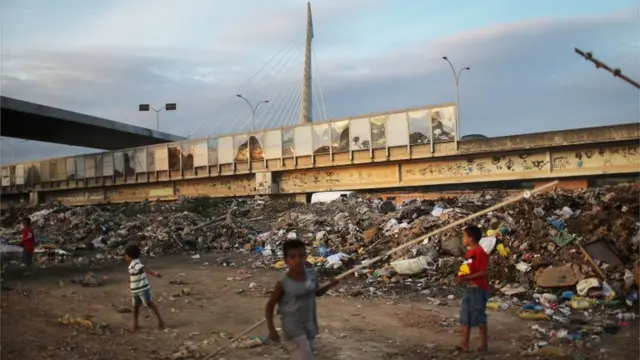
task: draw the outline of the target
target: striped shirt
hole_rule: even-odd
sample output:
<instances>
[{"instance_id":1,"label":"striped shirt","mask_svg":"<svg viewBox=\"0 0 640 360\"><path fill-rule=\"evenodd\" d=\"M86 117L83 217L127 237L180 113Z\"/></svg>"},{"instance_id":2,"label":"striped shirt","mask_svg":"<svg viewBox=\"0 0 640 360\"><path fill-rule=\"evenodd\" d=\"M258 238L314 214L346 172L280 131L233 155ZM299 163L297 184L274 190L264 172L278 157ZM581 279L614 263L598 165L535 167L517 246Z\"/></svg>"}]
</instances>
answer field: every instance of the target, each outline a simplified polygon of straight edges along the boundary
<instances>
[{"instance_id":1,"label":"striped shirt","mask_svg":"<svg viewBox=\"0 0 640 360\"><path fill-rule=\"evenodd\" d=\"M131 292L135 294L141 292L148 290L150 287L146 274L144 271L144 266L139 259L135 259L129 264L128 270L130 277L130 288Z\"/></svg>"}]
</instances>

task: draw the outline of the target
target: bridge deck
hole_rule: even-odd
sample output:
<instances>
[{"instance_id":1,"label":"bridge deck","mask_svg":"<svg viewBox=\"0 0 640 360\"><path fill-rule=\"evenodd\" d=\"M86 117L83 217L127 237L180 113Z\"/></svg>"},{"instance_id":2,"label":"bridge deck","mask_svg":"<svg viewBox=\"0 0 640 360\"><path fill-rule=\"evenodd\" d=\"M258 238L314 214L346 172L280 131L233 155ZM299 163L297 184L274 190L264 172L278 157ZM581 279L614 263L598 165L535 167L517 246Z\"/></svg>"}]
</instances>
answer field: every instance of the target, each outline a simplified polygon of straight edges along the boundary
<instances>
[{"instance_id":1,"label":"bridge deck","mask_svg":"<svg viewBox=\"0 0 640 360\"><path fill-rule=\"evenodd\" d=\"M108 150L114 150L182 140L182 137L92 116L42 105L2 96L0 100L1 116L2 120L1 135L16 138Z\"/></svg>"},{"instance_id":2,"label":"bridge deck","mask_svg":"<svg viewBox=\"0 0 640 360\"><path fill-rule=\"evenodd\" d=\"M461 142L457 151L453 142L402 146L386 146L377 148L272 158L262 153L250 153L264 158L250 162L246 157L233 157L233 148L228 143L233 161L226 163L212 151L219 151L223 145L202 139L138 149L41 161L2 168L3 201L58 201L68 204L92 204L155 200L173 200L182 195L224 197L262 194L287 196L321 191L383 189L396 189L453 184L472 184L510 182L534 183L551 179L582 179L605 176L638 176L640 169L639 124L625 124L614 126L530 134Z\"/></svg>"}]
</instances>

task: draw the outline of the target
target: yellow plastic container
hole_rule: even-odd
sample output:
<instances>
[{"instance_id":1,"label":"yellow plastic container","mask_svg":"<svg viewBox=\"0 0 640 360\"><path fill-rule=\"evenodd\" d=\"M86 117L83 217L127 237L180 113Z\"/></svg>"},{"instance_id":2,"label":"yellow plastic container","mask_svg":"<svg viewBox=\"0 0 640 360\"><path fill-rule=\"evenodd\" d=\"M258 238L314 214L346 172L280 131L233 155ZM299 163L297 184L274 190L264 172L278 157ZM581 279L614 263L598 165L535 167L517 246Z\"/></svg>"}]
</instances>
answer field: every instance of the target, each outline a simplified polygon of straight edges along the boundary
<instances>
[{"instance_id":1,"label":"yellow plastic container","mask_svg":"<svg viewBox=\"0 0 640 360\"><path fill-rule=\"evenodd\" d=\"M575 297L571 300L570 304L573 309L588 309L593 307L597 303L596 300L580 297Z\"/></svg>"},{"instance_id":2,"label":"yellow plastic container","mask_svg":"<svg viewBox=\"0 0 640 360\"><path fill-rule=\"evenodd\" d=\"M520 319L531 320L548 320L548 318L545 313L524 312L523 313L522 311L519 315Z\"/></svg>"},{"instance_id":3,"label":"yellow plastic container","mask_svg":"<svg viewBox=\"0 0 640 360\"><path fill-rule=\"evenodd\" d=\"M467 264L465 263L463 263L460 267L458 272L458 276L461 276L468 275L471 273L469 268Z\"/></svg>"},{"instance_id":4,"label":"yellow plastic container","mask_svg":"<svg viewBox=\"0 0 640 360\"><path fill-rule=\"evenodd\" d=\"M498 244L496 248L496 249L501 256L504 257L508 257L510 254L510 250L507 248L502 244Z\"/></svg>"}]
</instances>

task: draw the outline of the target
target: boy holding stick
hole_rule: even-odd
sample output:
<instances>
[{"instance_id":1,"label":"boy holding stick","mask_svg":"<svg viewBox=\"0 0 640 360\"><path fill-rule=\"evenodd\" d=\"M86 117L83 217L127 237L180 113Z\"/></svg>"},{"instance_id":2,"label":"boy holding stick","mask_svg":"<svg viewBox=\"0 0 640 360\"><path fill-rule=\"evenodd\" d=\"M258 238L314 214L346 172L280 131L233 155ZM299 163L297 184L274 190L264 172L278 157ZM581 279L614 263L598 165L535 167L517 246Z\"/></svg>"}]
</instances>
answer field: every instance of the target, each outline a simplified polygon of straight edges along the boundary
<instances>
[{"instance_id":1,"label":"boy holding stick","mask_svg":"<svg viewBox=\"0 0 640 360\"><path fill-rule=\"evenodd\" d=\"M284 242L283 249L284 260L289 268L288 272L276 285L266 306L266 320L270 339L275 342L279 342L279 336L274 326L273 317L274 308L277 304L282 326L284 338L284 345L289 353L292 360L313 360L313 343L318 331L315 297L324 295L329 289L337 284L339 280L333 279L327 288L319 288L314 271L305 268L306 252L304 243L298 239Z\"/></svg>"}]
</instances>

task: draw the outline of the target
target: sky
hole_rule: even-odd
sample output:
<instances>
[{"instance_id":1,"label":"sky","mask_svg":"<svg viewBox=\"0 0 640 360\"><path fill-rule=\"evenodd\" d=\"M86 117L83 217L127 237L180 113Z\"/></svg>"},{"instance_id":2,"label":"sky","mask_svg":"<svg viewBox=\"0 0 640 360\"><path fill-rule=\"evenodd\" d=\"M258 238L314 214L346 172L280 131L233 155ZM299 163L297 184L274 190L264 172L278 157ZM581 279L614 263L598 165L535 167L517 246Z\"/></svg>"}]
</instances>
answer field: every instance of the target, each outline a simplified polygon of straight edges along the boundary
<instances>
[{"instance_id":1,"label":"sky","mask_svg":"<svg viewBox=\"0 0 640 360\"><path fill-rule=\"evenodd\" d=\"M441 56L447 56L457 68L469 66L460 76L460 133L494 136L638 122L640 115L639 91L574 54L574 47L593 52L594 56L635 79L640 79L640 3L629 0L536 0L316 0L312 2L314 33L312 64L315 120L455 102L455 87L451 69ZM2 95L155 129L155 113L138 112L138 103L148 103L157 108L168 102L176 102L179 110L159 113L161 131L193 138L294 124L298 119L304 54L306 1L302 0L181 0L102 0L4 0L0 2L0 70ZM2 164L91 152L96 150L2 137L0 144ZM256 111L255 126L248 105L234 95L241 94L254 103L270 100Z\"/></svg>"}]
</instances>

